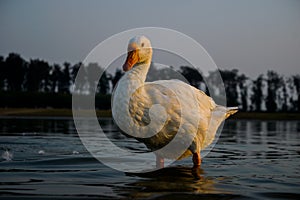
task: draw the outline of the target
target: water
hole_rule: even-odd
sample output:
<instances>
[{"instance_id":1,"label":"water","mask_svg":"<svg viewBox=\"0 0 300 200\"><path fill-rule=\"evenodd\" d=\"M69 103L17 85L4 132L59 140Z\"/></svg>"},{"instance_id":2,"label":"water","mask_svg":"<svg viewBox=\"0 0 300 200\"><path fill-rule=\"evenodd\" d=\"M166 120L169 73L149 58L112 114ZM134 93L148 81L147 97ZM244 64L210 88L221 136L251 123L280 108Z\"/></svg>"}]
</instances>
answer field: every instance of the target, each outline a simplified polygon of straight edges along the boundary
<instances>
[{"instance_id":1,"label":"water","mask_svg":"<svg viewBox=\"0 0 300 200\"><path fill-rule=\"evenodd\" d=\"M136 174L120 172L107 167L92 157L83 146L77 134L71 118L0 118L0 199L48 199L52 198L67 199L128 199L132 198L141 199L196 199L200 198L217 199L300 199L300 121L265 121L243 120L230 120L226 121L222 134L214 149L204 158L201 168L196 171L191 169L192 163L190 158L175 162L172 166L155 172ZM111 119L101 119L100 121L110 139L117 144L137 149L144 150L144 146L132 139L127 139L118 132Z\"/></svg>"}]
</instances>

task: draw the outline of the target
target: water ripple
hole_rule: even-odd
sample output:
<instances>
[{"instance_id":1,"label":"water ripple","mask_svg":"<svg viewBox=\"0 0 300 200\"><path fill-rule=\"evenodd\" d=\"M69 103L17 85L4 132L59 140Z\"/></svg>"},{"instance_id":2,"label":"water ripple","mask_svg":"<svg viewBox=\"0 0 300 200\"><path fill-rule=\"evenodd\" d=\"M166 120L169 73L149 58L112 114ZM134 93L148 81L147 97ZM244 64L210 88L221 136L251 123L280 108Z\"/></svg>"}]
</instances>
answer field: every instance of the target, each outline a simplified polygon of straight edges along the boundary
<instances>
[{"instance_id":1,"label":"water ripple","mask_svg":"<svg viewBox=\"0 0 300 200\"><path fill-rule=\"evenodd\" d=\"M299 164L300 158L300 121L264 121L230 120L226 122L220 138L215 147L204 160L200 169L195 170L191 169L192 163L190 158L177 161L167 168L158 171L139 174L118 172L103 165L86 151L77 134L72 120L67 118L59 119L24 118L18 119L9 119L1 118L0 123L0 198L22 199L24 198L35 199L63 198L94 199L198 199L202 198L215 199L300 199L300 168ZM137 152L143 152L148 151L144 145L131 138L127 138L121 134L110 119L101 119L100 122L103 127L108 138L119 147ZM107 158L111 158L108 153Z\"/></svg>"}]
</instances>

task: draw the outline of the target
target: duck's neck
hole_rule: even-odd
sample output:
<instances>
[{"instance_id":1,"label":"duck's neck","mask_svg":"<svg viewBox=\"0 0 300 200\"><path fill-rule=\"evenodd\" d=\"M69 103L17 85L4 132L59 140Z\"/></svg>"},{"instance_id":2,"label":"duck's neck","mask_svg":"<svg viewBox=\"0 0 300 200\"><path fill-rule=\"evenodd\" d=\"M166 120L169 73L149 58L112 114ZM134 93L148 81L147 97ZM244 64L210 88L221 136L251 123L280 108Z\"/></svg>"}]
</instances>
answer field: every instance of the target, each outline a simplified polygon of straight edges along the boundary
<instances>
[{"instance_id":1,"label":"duck's neck","mask_svg":"<svg viewBox=\"0 0 300 200\"><path fill-rule=\"evenodd\" d=\"M146 62L148 63L144 63L138 64L132 68L128 73L127 71L128 75L128 78L132 80L138 80L139 83L140 81L140 84L144 84L145 80L146 80L147 74L149 70L151 63L152 62Z\"/></svg>"}]
</instances>

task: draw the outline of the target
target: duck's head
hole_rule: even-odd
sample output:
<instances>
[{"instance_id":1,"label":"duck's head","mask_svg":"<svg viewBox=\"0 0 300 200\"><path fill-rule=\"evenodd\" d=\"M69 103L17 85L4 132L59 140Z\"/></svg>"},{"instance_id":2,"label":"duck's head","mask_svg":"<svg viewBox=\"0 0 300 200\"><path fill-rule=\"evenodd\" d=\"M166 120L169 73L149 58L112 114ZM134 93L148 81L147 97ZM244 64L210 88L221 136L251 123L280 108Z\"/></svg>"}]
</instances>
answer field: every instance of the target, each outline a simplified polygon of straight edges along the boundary
<instances>
[{"instance_id":1,"label":"duck's head","mask_svg":"<svg viewBox=\"0 0 300 200\"><path fill-rule=\"evenodd\" d=\"M129 41L128 47L127 51L128 50L127 58L123 66L123 70L125 71L129 71L134 65L150 63L152 58L152 49L151 44L149 39L144 36L136 36Z\"/></svg>"}]
</instances>

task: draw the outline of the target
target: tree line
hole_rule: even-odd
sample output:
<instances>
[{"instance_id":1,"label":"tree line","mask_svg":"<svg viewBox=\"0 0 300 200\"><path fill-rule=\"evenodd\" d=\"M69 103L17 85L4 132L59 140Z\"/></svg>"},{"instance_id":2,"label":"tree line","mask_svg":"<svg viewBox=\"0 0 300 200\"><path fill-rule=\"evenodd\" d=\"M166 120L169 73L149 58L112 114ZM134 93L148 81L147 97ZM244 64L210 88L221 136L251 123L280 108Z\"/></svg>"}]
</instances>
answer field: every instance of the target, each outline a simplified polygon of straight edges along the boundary
<instances>
[{"instance_id":1,"label":"tree line","mask_svg":"<svg viewBox=\"0 0 300 200\"><path fill-rule=\"evenodd\" d=\"M71 107L71 94L84 95L92 94L96 91L97 107L101 109L110 109L110 96L114 87L123 74L121 70L117 69L114 74L107 73L96 63L90 63L84 66L80 62L73 65L67 62L61 64L52 64L40 59L32 59L28 61L24 59L18 54L14 53L10 53L6 58L0 56L0 107L16 106L21 107ZM212 80L219 72L223 80L226 93L228 106L238 106L243 111L262 111L275 112L279 111L288 112L300 112L300 75L294 75L287 77L281 75L274 71L269 71L265 74L261 74L257 78L253 79L241 73L237 69L213 71L204 79L206 80ZM170 68L169 70L165 68L161 69L157 68L152 64L149 74L147 78L150 81L162 79L166 79L178 78L178 74L184 77L191 85L204 91L209 95L203 76L200 72L193 68L188 66L182 66L177 70ZM81 66L83 66L82 70L83 76L79 76L75 86L75 78ZM95 70L103 73L99 81L95 74Z\"/></svg>"}]
</instances>

